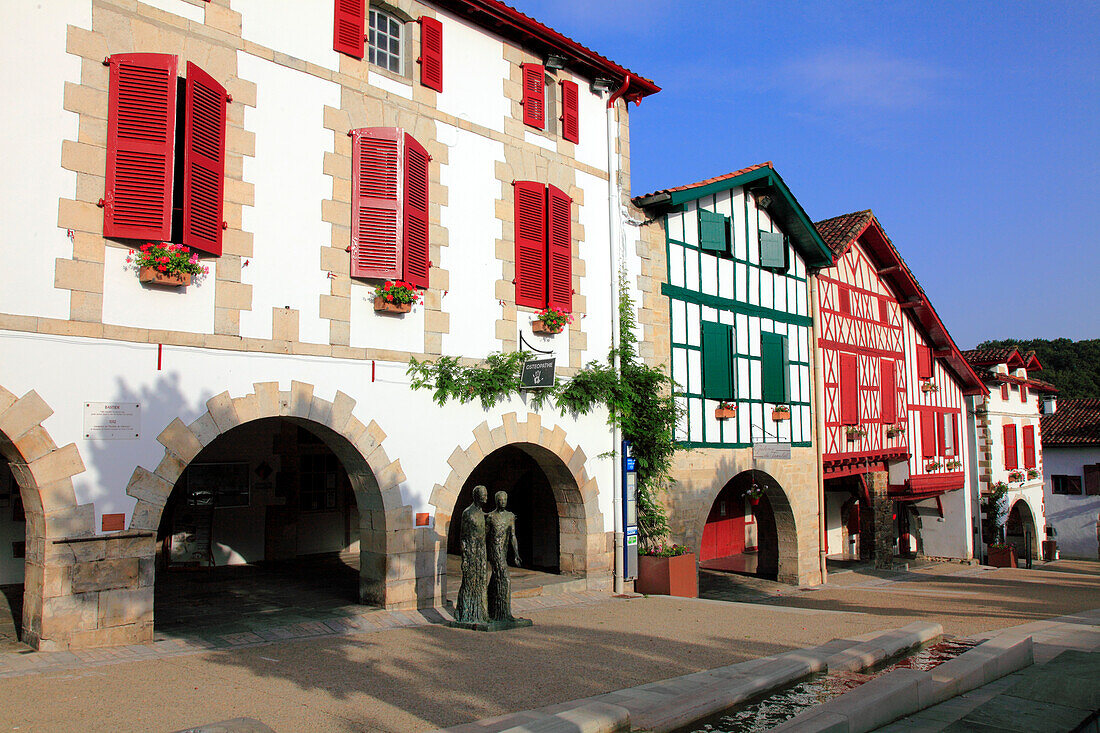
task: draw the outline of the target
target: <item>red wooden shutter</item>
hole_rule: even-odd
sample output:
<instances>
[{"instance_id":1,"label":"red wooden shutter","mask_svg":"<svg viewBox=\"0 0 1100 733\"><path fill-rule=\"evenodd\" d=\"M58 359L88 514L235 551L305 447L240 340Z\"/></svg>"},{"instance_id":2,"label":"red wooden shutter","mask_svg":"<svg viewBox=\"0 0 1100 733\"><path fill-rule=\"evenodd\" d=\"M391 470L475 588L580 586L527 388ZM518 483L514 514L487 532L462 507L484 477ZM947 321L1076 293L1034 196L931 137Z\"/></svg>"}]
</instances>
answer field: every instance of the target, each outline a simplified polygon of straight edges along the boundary
<instances>
[{"instance_id":1,"label":"red wooden shutter","mask_svg":"<svg viewBox=\"0 0 1100 733\"><path fill-rule=\"evenodd\" d=\"M162 54L120 54L109 57L110 72L103 236L168 241L171 237L171 221L174 141L175 137L177 56Z\"/></svg>"},{"instance_id":2,"label":"red wooden shutter","mask_svg":"<svg viewBox=\"0 0 1100 733\"><path fill-rule=\"evenodd\" d=\"M420 75L421 84L439 92L443 92L443 34L441 22L434 18L423 16L419 18L421 30L421 55L417 62L421 65Z\"/></svg>"},{"instance_id":3,"label":"red wooden shutter","mask_svg":"<svg viewBox=\"0 0 1100 733\"><path fill-rule=\"evenodd\" d=\"M859 422L858 397L858 363L856 355L841 353L840 358L840 367L841 423L845 425L855 425Z\"/></svg>"},{"instance_id":4,"label":"red wooden shutter","mask_svg":"<svg viewBox=\"0 0 1100 733\"><path fill-rule=\"evenodd\" d=\"M1018 468L1018 457L1016 433L1016 426L1012 424L1003 425L1004 446L1005 454L1005 465L1006 469L1014 469Z\"/></svg>"},{"instance_id":5,"label":"red wooden shutter","mask_svg":"<svg viewBox=\"0 0 1100 733\"><path fill-rule=\"evenodd\" d=\"M1008 400L1009 396L1009 388L1007 384L1002 383L1000 386L1000 392L1002 400Z\"/></svg>"},{"instance_id":6,"label":"red wooden shutter","mask_svg":"<svg viewBox=\"0 0 1100 733\"><path fill-rule=\"evenodd\" d=\"M404 280L421 288L427 288L429 283L429 157L423 146L410 135L406 133L404 138L405 150L403 219L404 229L403 258Z\"/></svg>"},{"instance_id":7,"label":"red wooden shutter","mask_svg":"<svg viewBox=\"0 0 1100 733\"><path fill-rule=\"evenodd\" d=\"M334 21L334 50L350 55L358 59L362 59L364 55L365 15L365 0L335 0Z\"/></svg>"},{"instance_id":8,"label":"red wooden shutter","mask_svg":"<svg viewBox=\"0 0 1100 733\"><path fill-rule=\"evenodd\" d=\"M1020 384L1020 391L1021 401L1026 404L1028 400L1028 389L1026 385Z\"/></svg>"},{"instance_id":9,"label":"red wooden shutter","mask_svg":"<svg viewBox=\"0 0 1100 733\"><path fill-rule=\"evenodd\" d=\"M1034 468L1036 464L1035 439L1035 430L1033 425L1028 425L1023 427L1023 446L1024 468Z\"/></svg>"},{"instance_id":10,"label":"red wooden shutter","mask_svg":"<svg viewBox=\"0 0 1100 733\"><path fill-rule=\"evenodd\" d=\"M224 88L198 66L188 61L187 68L185 112L182 244L220 256L222 248L226 115L227 96Z\"/></svg>"},{"instance_id":11,"label":"red wooden shutter","mask_svg":"<svg viewBox=\"0 0 1100 733\"><path fill-rule=\"evenodd\" d=\"M400 131L396 128L364 128L353 131L352 214L351 277L397 278L401 276L402 257L400 217Z\"/></svg>"},{"instance_id":12,"label":"red wooden shutter","mask_svg":"<svg viewBox=\"0 0 1100 733\"><path fill-rule=\"evenodd\" d=\"M546 307L547 291L546 242L546 188L541 184L528 181L518 181L514 183L515 213L515 280L517 305L541 308Z\"/></svg>"},{"instance_id":13,"label":"red wooden shutter","mask_svg":"<svg viewBox=\"0 0 1100 733\"><path fill-rule=\"evenodd\" d=\"M921 413L921 433L922 455L925 459L937 456L936 422L939 413L931 411L925 411Z\"/></svg>"},{"instance_id":14,"label":"red wooden shutter","mask_svg":"<svg viewBox=\"0 0 1100 733\"><path fill-rule=\"evenodd\" d=\"M893 424L897 418L897 394L894 367L894 361L883 359L880 363L880 395L881 405L880 409L881 419L884 424Z\"/></svg>"},{"instance_id":15,"label":"red wooden shutter","mask_svg":"<svg viewBox=\"0 0 1100 733\"><path fill-rule=\"evenodd\" d=\"M551 184L547 188L547 254L548 286L548 306L566 312L572 312L572 290L571 267L572 248L571 231L571 218L572 202L570 197Z\"/></svg>"},{"instance_id":16,"label":"red wooden shutter","mask_svg":"<svg viewBox=\"0 0 1100 733\"><path fill-rule=\"evenodd\" d=\"M851 310L850 289L845 286L840 286L838 293L838 303L839 311L843 314L850 314Z\"/></svg>"},{"instance_id":17,"label":"red wooden shutter","mask_svg":"<svg viewBox=\"0 0 1100 733\"><path fill-rule=\"evenodd\" d=\"M540 64L526 63L522 65L523 89L522 103L523 107L523 122L539 129L545 129L544 66Z\"/></svg>"},{"instance_id":18,"label":"red wooden shutter","mask_svg":"<svg viewBox=\"0 0 1100 733\"><path fill-rule=\"evenodd\" d=\"M878 300L879 320L883 323L889 324L889 308L888 301L884 298Z\"/></svg>"},{"instance_id":19,"label":"red wooden shutter","mask_svg":"<svg viewBox=\"0 0 1100 733\"><path fill-rule=\"evenodd\" d=\"M579 143L579 95L578 86L574 81L562 80L560 84L561 88L562 112L560 119L562 123L562 138L575 143Z\"/></svg>"},{"instance_id":20,"label":"red wooden shutter","mask_svg":"<svg viewBox=\"0 0 1100 733\"><path fill-rule=\"evenodd\" d=\"M919 345L916 348L917 360L918 379L924 380L931 379L933 374L931 350L928 346Z\"/></svg>"},{"instance_id":21,"label":"red wooden shutter","mask_svg":"<svg viewBox=\"0 0 1100 733\"><path fill-rule=\"evenodd\" d=\"M960 441L959 422L960 417L958 413L951 413L951 428L953 436L954 455L957 457L961 457L963 453Z\"/></svg>"}]
</instances>

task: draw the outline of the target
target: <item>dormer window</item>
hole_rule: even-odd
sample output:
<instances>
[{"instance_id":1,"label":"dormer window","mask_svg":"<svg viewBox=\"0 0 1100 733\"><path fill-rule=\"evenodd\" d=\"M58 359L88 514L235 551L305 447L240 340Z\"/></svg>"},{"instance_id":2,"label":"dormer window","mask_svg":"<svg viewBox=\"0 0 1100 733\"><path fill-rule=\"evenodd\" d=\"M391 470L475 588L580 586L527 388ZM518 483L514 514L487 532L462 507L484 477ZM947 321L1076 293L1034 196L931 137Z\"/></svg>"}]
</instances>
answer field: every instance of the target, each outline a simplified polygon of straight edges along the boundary
<instances>
[{"instance_id":1,"label":"dormer window","mask_svg":"<svg viewBox=\"0 0 1100 733\"><path fill-rule=\"evenodd\" d=\"M402 48L403 36L403 23L395 17L384 11L371 7L369 11L368 61L396 74L403 74L402 64L403 54Z\"/></svg>"}]
</instances>

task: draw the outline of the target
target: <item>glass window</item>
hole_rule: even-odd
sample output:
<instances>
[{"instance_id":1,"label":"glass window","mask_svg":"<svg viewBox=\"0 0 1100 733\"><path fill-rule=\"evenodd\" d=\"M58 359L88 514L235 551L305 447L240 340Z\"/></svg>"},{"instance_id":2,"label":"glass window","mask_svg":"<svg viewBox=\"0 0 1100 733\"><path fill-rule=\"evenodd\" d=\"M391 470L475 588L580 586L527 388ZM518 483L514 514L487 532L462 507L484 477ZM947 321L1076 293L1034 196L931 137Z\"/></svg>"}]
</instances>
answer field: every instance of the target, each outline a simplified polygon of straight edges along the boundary
<instances>
[{"instance_id":1,"label":"glass window","mask_svg":"<svg viewBox=\"0 0 1100 733\"><path fill-rule=\"evenodd\" d=\"M1082 482L1080 476L1060 475L1054 475L1051 477L1052 487L1053 494L1079 495L1082 493Z\"/></svg>"},{"instance_id":2,"label":"glass window","mask_svg":"<svg viewBox=\"0 0 1100 733\"><path fill-rule=\"evenodd\" d=\"M368 61L397 74L402 74L402 34L403 26L401 22L389 14L371 7L369 14Z\"/></svg>"}]
</instances>

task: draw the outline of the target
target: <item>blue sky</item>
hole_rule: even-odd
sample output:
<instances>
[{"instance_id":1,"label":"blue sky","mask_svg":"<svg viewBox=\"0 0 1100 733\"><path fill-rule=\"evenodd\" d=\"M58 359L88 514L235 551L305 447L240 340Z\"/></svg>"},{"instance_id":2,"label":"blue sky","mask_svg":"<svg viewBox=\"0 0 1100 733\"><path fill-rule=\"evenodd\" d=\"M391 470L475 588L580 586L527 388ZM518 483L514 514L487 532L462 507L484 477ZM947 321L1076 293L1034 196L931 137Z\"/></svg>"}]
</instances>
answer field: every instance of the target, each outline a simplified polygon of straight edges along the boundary
<instances>
[{"instance_id":1,"label":"blue sky","mask_svg":"<svg viewBox=\"0 0 1100 733\"><path fill-rule=\"evenodd\" d=\"M739 2L651 0L514 0L515 7L662 86L663 91L631 109L633 195L692 182L770 159L814 220L871 207L911 268L960 347L969 348L986 338L1100 338L1100 3L940 2Z\"/></svg>"}]
</instances>

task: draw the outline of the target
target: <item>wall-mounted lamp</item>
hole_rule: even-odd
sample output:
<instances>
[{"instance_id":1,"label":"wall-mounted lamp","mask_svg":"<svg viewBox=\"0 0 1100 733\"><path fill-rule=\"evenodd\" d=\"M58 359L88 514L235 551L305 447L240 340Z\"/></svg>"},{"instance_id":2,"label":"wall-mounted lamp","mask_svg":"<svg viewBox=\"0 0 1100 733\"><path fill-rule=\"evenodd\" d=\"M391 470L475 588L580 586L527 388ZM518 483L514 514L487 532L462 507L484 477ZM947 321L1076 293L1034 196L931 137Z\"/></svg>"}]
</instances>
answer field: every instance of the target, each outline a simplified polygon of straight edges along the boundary
<instances>
[{"instance_id":1,"label":"wall-mounted lamp","mask_svg":"<svg viewBox=\"0 0 1100 733\"><path fill-rule=\"evenodd\" d=\"M766 209L772 204L772 199L769 195L765 194L761 194L756 197L756 201L759 208Z\"/></svg>"},{"instance_id":2,"label":"wall-mounted lamp","mask_svg":"<svg viewBox=\"0 0 1100 733\"><path fill-rule=\"evenodd\" d=\"M595 92L611 92L615 87L615 82L613 79L603 78L596 78L591 83L591 89Z\"/></svg>"},{"instance_id":3,"label":"wall-mounted lamp","mask_svg":"<svg viewBox=\"0 0 1100 733\"><path fill-rule=\"evenodd\" d=\"M545 68L548 70L555 70L562 69L566 66L567 59L566 57L558 54L548 54L545 60Z\"/></svg>"}]
</instances>

